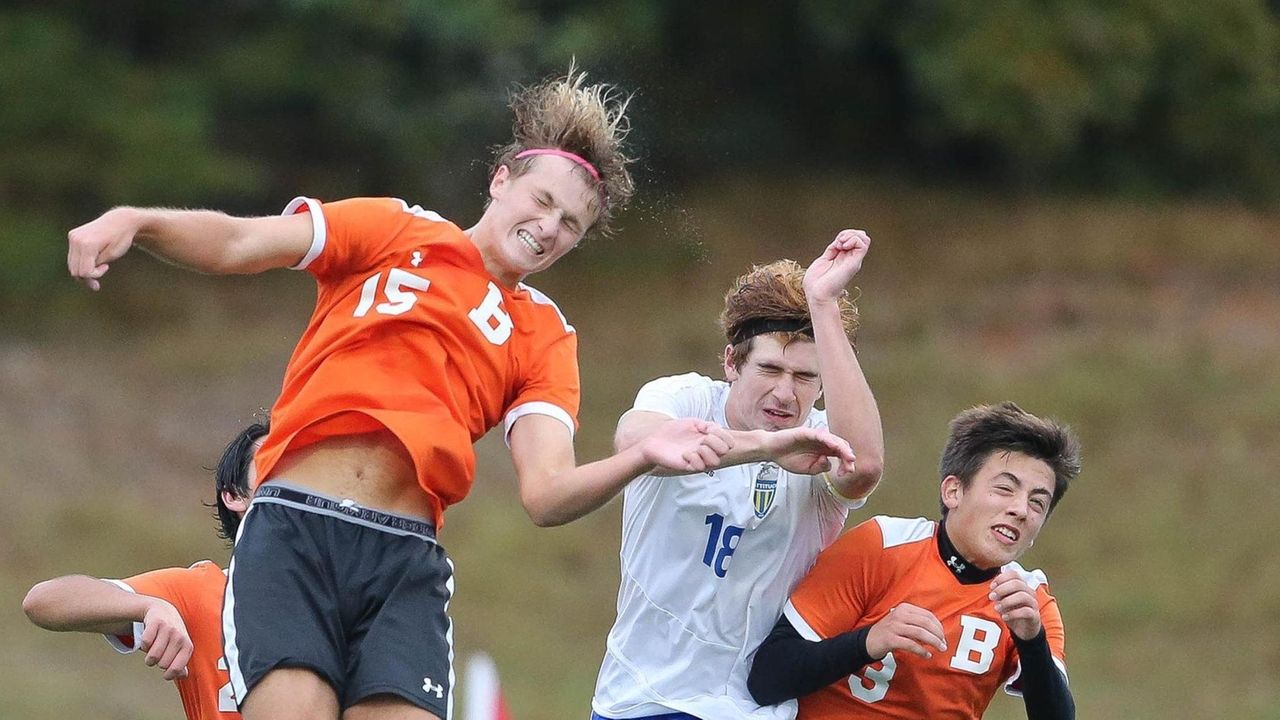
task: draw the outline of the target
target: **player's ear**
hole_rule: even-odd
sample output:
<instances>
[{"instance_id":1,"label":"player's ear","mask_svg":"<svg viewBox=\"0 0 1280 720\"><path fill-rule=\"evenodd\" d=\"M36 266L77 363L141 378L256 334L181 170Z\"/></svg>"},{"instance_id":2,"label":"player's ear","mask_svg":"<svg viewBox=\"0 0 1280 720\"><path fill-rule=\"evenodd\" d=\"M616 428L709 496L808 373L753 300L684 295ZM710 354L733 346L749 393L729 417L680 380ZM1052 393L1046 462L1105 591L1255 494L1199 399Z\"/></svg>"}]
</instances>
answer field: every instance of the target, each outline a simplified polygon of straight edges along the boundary
<instances>
[{"instance_id":1,"label":"player's ear","mask_svg":"<svg viewBox=\"0 0 1280 720\"><path fill-rule=\"evenodd\" d=\"M241 515L247 511L249 503L249 499L235 495L228 491L224 490L221 493L221 498L224 505L233 512Z\"/></svg>"},{"instance_id":2,"label":"player's ear","mask_svg":"<svg viewBox=\"0 0 1280 720\"><path fill-rule=\"evenodd\" d=\"M941 500L945 507L950 511L955 510L958 506L963 495L963 485L959 477L952 475L948 475L941 481L940 490Z\"/></svg>"},{"instance_id":3,"label":"player's ear","mask_svg":"<svg viewBox=\"0 0 1280 720\"><path fill-rule=\"evenodd\" d=\"M505 190L510 181L510 170L508 166L504 164L499 166L491 179L489 190L490 197L494 199L499 199Z\"/></svg>"},{"instance_id":4,"label":"player's ear","mask_svg":"<svg viewBox=\"0 0 1280 720\"><path fill-rule=\"evenodd\" d=\"M723 357L723 369L727 381L731 383L737 380L739 376L738 371L733 362L733 344L725 345Z\"/></svg>"}]
</instances>

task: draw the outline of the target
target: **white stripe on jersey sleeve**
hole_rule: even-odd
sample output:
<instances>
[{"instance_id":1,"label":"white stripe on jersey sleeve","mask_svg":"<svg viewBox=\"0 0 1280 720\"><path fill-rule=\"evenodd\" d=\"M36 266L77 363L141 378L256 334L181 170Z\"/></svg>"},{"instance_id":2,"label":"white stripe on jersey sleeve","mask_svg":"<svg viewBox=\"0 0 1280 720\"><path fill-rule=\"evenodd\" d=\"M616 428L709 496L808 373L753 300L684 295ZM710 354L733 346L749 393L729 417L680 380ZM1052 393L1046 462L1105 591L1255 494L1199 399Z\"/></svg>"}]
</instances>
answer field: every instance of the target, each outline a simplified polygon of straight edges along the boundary
<instances>
[{"instance_id":1,"label":"white stripe on jersey sleeve","mask_svg":"<svg viewBox=\"0 0 1280 720\"><path fill-rule=\"evenodd\" d=\"M876 516L872 518L880 525L883 541L883 548L887 549L896 546L918 541L932 537L936 522L923 518L902 518L886 516Z\"/></svg>"},{"instance_id":2,"label":"white stripe on jersey sleeve","mask_svg":"<svg viewBox=\"0 0 1280 720\"><path fill-rule=\"evenodd\" d=\"M817 642L825 639L817 633L800 614L788 598L783 608L783 614L797 631L801 637L812 642Z\"/></svg>"},{"instance_id":3,"label":"white stripe on jersey sleeve","mask_svg":"<svg viewBox=\"0 0 1280 720\"><path fill-rule=\"evenodd\" d=\"M327 226L320 203L315 199L299 196L290 202L281 213L285 217L295 214L299 208L304 205L308 208L313 227L313 235L311 244L307 252L299 263L289 269L304 270L320 255L324 248L327 240Z\"/></svg>"},{"instance_id":4,"label":"white stripe on jersey sleeve","mask_svg":"<svg viewBox=\"0 0 1280 720\"><path fill-rule=\"evenodd\" d=\"M134 622L132 632L133 645L129 646L121 642L118 636L111 634L104 634L103 636L111 647L121 654L129 654L134 652L140 650L141 638L145 629L143 623L139 622ZM112 584L128 592L136 594L136 591L126 583L120 580L110 579L104 579L104 581Z\"/></svg>"},{"instance_id":5,"label":"white stripe on jersey sleeve","mask_svg":"<svg viewBox=\"0 0 1280 720\"><path fill-rule=\"evenodd\" d=\"M521 283L517 286L527 291L531 299L536 303L549 306L555 311L562 323L567 333L576 333L575 329L568 321L557 305L550 297L533 287Z\"/></svg>"},{"instance_id":6,"label":"white stripe on jersey sleeve","mask_svg":"<svg viewBox=\"0 0 1280 720\"><path fill-rule=\"evenodd\" d=\"M1047 585L1047 576L1039 569L1029 571L1023 568L1019 563L1015 561L1007 564L1001 568L1002 572L1011 570L1017 573L1022 580L1027 583L1031 590L1034 591L1042 585Z\"/></svg>"},{"instance_id":7,"label":"white stripe on jersey sleeve","mask_svg":"<svg viewBox=\"0 0 1280 720\"><path fill-rule=\"evenodd\" d=\"M1022 668L1020 660L1013 674L1004 684L1005 693L1011 696L1021 698L1023 694L1020 688L1015 686L1020 678ZM1054 664L1063 675L1065 681L1069 684L1069 677L1064 663L1058 657L1050 654Z\"/></svg>"},{"instance_id":8,"label":"white stripe on jersey sleeve","mask_svg":"<svg viewBox=\"0 0 1280 720\"><path fill-rule=\"evenodd\" d=\"M572 418L567 411L551 403L540 401L535 401L519 405L511 409L504 418L504 425L503 432L504 442L510 447L509 435L512 427L519 418L526 415L537 414L546 415L562 422L567 428L572 439L575 431Z\"/></svg>"},{"instance_id":9,"label":"white stripe on jersey sleeve","mask_svg":"<svg viewBox=\"0 0 1280 720\"><path fill-rule=\"evenodd\" d=\"M410 206L405 200L398 198L394 199L401 204L403 211L414 216L434 222L448 222L445 218L434 211L424 209L419 205Z\"/></svg>"}]
</instances>

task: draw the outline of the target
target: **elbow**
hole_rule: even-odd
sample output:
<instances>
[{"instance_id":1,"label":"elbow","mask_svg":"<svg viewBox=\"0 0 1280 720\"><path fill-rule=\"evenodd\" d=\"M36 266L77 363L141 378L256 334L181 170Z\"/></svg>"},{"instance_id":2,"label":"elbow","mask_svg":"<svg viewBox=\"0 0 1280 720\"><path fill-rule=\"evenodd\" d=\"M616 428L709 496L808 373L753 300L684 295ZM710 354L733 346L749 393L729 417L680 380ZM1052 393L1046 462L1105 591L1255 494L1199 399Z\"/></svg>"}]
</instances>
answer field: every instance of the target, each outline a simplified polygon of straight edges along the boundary
<instances>
[{"instance_id":1,"label":"elbow","mask_svg":"<svg viewBox=\"0 0 1280 720\"><path fill-rule=\"evenodd\" d=\"M760 670L758 664L753 663L747 682L747 689L753 700L761 706L777 704L787 699L769 680L768 676Z\"/></svg>"},{"instance_id":2,"label":"elbow","mask_svg":"<svg viewBox=\"0 0 1280 720\"><path fill-rule=\"evenodd\" d=\"M833 478L833 483L837 492L842 496L849 499L864 499L870 496L877 488L883 474L883 466L879 458L873 458L865 459L860 455L852 472Z\"/></svg>"},{"instance_id":3,"label":"elbow","mask_svg":"<svg viewBox=\"0 0 1280 720\"><path fill-rule=\"evenodd\" d=\"M569 520L558 517L553 513L541 510L536 510L526 506L526 512L536 527L543 528L556 527L566 524Z\"/></svg>"},{"instance_id":4,"label":"elbow","mask_svg":"<svg viewBox=\"0 0 1280 720\"><path fill-rule=\"evenodd\" d=\"M23 612L32 623L45 629L53 629L51 625L48 580L33 586L25 596L22 604Z\"/></svg>"},{"instance_id":5,"label":"elbow","mask_svg":"<svg viewBox=\"0 0 1280 720\"><path fill-rule=\"evenodd\" d=\"M535 526L542 528L555 527L563 525L571 521L574 517L569 517L552 503L544 498L530 495L522 495L521 499L524 510Z\"/></svg>"},{"instance_id":6,"label":"elbow","mask_svg":"<svg viewBox=\"0 0 1280 720\"><path fill-rule=\"evenodd\" d=\"M242 247L246 242L245 238L238 235L231 240L221 250L210 255L201 266L194 268L199 272L210 275L235 275L256 274L269 268L265 265L259 266L254 264L243 252Z\"/></svg>"},{"instance_id":7,"label":"elbow","mask_svg":"<svg viewBox=\"0 0 1280 720\"><path fill-rule=\"evenodd\" d=\"M226 223L226 233L220 242L211 242L207 254L192 268L204 274L215 275L234 275L257 274L273 267L268 258L260 257L261 253L255 251L265 242L259 234L255 234L254 219L225 216L220 219Z\"/></svg>"},{"instance_id":8,"label":"elbow","mask_svg":"<svg viewBox=\"0 0 1280 720\"><path fill-rule=\"evenodd\" d=\"M874 488L879 482L882 477L884 468L883 459L877 455L869 458L858 457L856 461L853 476L856 483Z\"/></svg>"}]
</instances>

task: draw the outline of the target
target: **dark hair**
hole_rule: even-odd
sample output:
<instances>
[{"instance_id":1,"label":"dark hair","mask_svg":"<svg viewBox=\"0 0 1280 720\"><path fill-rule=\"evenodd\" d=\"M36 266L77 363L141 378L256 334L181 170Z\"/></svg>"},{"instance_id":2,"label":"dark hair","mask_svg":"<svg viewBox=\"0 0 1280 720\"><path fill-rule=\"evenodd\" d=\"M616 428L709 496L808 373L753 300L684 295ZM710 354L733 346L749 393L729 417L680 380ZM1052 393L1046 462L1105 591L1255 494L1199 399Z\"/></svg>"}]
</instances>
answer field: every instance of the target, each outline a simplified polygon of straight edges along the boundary
<instances>
[{"instance_id":1,"label":"dark hair","mask_svg":"<svg viewBox=\"0 0 1280 720\"><path fill-rule=\"evenodd\" d=\"M949 425L949 435L939 463L940 479L955 475L960 480L962 487L967 488L978 471L992 454L1018 452L1045 462L1054 473L1055 484L1049 508L1050 513L1065 494L1071 481L1079 474L1081 467L1079 442L1069 427L1051 419L1043 419L1028 413L1012 402L1004 402L997 405L984 405L968 409L955 417ZM942 503L941 511L944 518L949 510Z\"/></svg>"},{"instance_id":2,"label":"dark hair","mask_svg":"<svg viewBox=\"0 0 1280 720\"><path fill-rule=\"evenodd\" d=\"M238 433L225 449L214 472L215 484L214 506L219 524L218 536L229 542L233 542L240 523L240 517L227 507L222 498L222 493L226 491L236 498L248 498L250 494L248 482L249 472L254 460L256 442L268 433L269 422L254 422Z\"/></svg>"}]
</instances>

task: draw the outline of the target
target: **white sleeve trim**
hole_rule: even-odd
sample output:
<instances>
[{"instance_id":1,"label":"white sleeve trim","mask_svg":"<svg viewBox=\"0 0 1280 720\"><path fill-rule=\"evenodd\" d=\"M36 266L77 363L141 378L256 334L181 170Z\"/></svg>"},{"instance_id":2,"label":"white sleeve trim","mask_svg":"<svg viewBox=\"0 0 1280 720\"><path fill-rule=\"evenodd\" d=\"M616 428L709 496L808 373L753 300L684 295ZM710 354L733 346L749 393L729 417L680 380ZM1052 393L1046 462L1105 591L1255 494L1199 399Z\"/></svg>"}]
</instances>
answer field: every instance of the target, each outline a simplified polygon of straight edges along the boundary
<instances>
[{"instance_id":1,"label":"white sleeve trim","mask_svg":"<svg viewBox=\"0 0 1280 720\"><path fill-rule=\"evenodd\" d=\"M1043 571L1038 569L1028 571L1022 566L1018 562L1014 561L1007 564L1000 569L1003 571L1014 570L1021 579L1029 585L1030 589L1034 591L1042 585L1048 585L1047 577Z\"/></svg>"},{"instance_id":2,"label":"white sleeve trim","mask_svg":"<svg viewBox=\"0 0 1280 720\"><path fill-rule=\"evenodd\" d=\"M797 631L801 637L812 642L817 642L823 640L822 636L817 633L800 614L789 599L785 603L783 610L783 614Z\"/></svg>"},{"instance_id":3,"label":"white sleeve trim","mask_svg":"<svg viewBox=\"0 0 1280 720\"><path fill-rule=\"evenodd\" d=\"M324 249L327 239L327 226L320 203L315 199L299 196L292 200L285 208L281 214L287 216L295 214L301 206L306 206L311 217L313 228L313 235L311 244L307 252L299 263L289 269L304 270L319 256Z\"/></svg>"},{"instance_id":4,"label":"white sleeve trim","mask_svg":"<svg viewBox=\"0 0 1280 720\"><path fill-rule=\"evenodd\" d=\"M141 622L133 622L132 636L133 644L127 645L120 641L119 636L111 634L104 634L104 637L110 646L119 653L124 654L129 654L138 651L140 647L141 638L145 628ZM132 587L120 580L110 579L103 580L131 593L135 593Z\"/></svg>"},{"instance_id":5,"label":"white sleeve trim","mask_svg":"<svg viewBox=\"0 0 1280 720\"><path fill-rule=\"evenodd\" d=\"M542 401L535 401L519 405L511 409L504 418L503 436L505 444L510 447L509 434L515 422L520 418L527 415L536 414L549 416L563 423L569 431L571 439L575 433L575 429L573 420L569 413L560 407L551 403Z\"/></svg>"},{"instance_id":6,"label":"white sleeve trim","mask_svg":"<svg viewBox=\"0 0 1280 720\"><path fill-rule=\"evenodd\" d=\"M1024 695L1021 690L1013 686L1020 678L1022 668L1020 659L1013 675L1004 683L1004 689L1006 693L1011 696L1020 698ZM1069 677L1064 663L1058 657L1051 654L1051 658L1054 664L1063 675L1064 680L1069 685Z\"/></svg>"}]
</instances>

